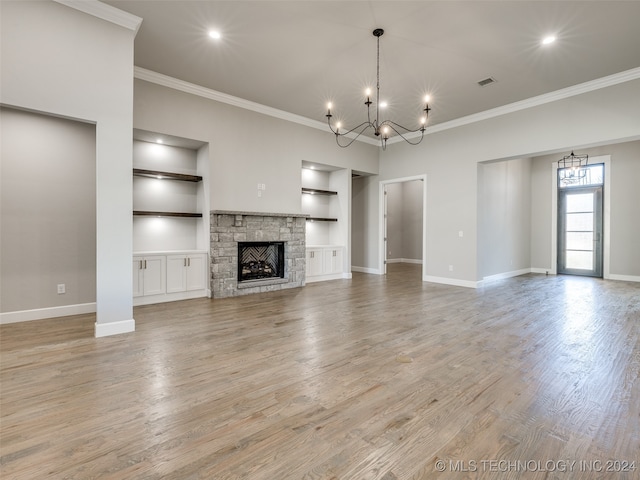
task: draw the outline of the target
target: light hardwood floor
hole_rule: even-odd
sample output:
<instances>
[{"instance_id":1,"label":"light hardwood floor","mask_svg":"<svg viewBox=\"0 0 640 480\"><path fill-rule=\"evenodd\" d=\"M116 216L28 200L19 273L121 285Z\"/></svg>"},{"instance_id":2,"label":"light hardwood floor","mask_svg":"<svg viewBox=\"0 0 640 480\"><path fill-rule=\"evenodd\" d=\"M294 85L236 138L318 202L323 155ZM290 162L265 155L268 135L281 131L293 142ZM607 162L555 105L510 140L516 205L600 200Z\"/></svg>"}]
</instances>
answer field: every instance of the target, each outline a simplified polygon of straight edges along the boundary
<instances>
[{"instance_id":1,"label":"light hardwood floor","mask_svg":"<svg viewBox=\"0 0 640 480\"><path fill-rule=\"evenodd\" d=\"M300 289L219 300L201 299L135 308L136 333L93 339L93 316L80 316L1 326L1 400L0 475L3 479L345 479L449 479L453 478L530 479L640 479L640 284L577 277L528 275L494 283L478 290L422 283L418 265L393 264L387 277L354 273L353 279L310 284Z\"/></svg>"}]
</instances>

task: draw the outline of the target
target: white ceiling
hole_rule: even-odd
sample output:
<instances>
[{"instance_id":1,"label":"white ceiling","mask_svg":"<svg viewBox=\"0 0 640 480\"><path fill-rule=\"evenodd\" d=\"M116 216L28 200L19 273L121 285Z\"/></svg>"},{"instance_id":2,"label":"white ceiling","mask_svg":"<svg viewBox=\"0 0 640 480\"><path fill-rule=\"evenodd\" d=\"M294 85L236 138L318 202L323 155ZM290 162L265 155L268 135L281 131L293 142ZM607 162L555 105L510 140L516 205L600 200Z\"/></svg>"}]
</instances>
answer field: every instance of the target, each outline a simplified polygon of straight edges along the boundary
<instances>
[{"instance_id":1,"label":"white ceiling","mask_svg":"<svg viewBox=\"0 0 640 480\"><path fill-rule=\"evenodd\" d=\"M432 95L430 126L635 68L640 66L640 1L246 1L106 0L109 4L144 19L135 41L135 66L318 121L326 121L326 103L332 100L334 117L353 127L366 119L363 89L376 86L376 41L371 31L379 26L386 31L381 38L381 100L388 100L389 107L382 116L417 129L422 97L427 93ZM558 36L554 45L542 46L541 39L550 33ZM216 42L206 35L209 29L221 30L223 37ZM476 82L490 76L498 82L483 88Z\"/></svg>"}]
</instances>

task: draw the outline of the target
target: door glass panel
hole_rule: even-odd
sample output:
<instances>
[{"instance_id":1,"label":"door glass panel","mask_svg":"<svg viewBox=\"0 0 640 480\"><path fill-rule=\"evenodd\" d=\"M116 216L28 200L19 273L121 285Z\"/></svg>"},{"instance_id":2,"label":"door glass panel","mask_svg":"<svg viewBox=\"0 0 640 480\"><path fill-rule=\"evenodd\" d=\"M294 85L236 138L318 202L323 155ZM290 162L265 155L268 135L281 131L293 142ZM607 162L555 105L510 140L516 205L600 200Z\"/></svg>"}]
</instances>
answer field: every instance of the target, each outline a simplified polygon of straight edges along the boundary
<instances>
[{"instance_id":1,"label":"door glass panel","mask_svg":"<svg viewBox=\"0 0 640 480\"><path fill-rule=\"evenodd\" d=\"M566 232L566 248L569 250L587 250L591 251L593 248L593 232Z\"/></svg>"},{"instance_id":2,"label":"door glass panel","mask_svg":"<svg viewBox=\"0 0 640 480\"><path fill-rule=\"evenodd\" d=\"M568 250L566 252L566 268L573 269L589 270L593 270L594 266L593 261L593 252L576 251Z\"/></svg>"},{"instance_id":3,"label":"door glass panel","mask_svg":"<svg viewBox=\"0 0 640 480\"><path fill-rule=\"evenodd\" d=\"M585 231L589 232L593 231L593 223L594 217L593 213L568 213L566 216L566 231Z\"/></svg>"},{"instance_id":4,"label":"door glass panel","mask_svg":"<svg viewBox=\"0 0 640 480\"><path fill-rule=\"evenodd\" d=\"M582 212L593 212L593 193L588 193L586 194L577 194L567 195L567 213Z\"/></svg>"}]
</instances>

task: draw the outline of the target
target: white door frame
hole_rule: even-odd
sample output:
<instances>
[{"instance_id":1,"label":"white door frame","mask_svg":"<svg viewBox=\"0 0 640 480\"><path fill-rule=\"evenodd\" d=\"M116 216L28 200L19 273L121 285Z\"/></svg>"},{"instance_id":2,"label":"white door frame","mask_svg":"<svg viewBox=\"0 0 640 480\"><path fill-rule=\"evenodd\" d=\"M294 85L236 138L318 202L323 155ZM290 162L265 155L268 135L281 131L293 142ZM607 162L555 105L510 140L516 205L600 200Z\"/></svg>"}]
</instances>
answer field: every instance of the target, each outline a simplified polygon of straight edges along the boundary
<instances>
[{"instance_id":1,"label":"white door frame","mask_svg":"<svg viewBox=\"0 0 640 480\"><path fill-rule=\"evenodd\" d=\"M379 273L382 275L386 274L386 263L387 255L385 237L386 233L385 229L386 221L385 215L386 211L386 197L385 193L387 184L401 183L418 180L422 180L422 198L423 202L422 209L422 220L423 224L422 233L422 281L426 281L426 247L427 243L426 241L427 223L426 218L427 208L427 174L398 178L379 182Z\"/></svg>"},{"instance_id":2,"label":"white door frame","mask_svg":"<svg viewBox=\"0 0 640 480\"><path fill-rule=\"evenodd\" d=\"M611 155L604 155L589 158L589 163L592 164L604 163L604 169L603 216L603 279L611 278L610 271L610 215L611 207L610 203L611 167ZM552 197L551 254L551 269L549 273L553 274L557 274L557 234L558 184L557 177L558 161L551 164L552 170Z\"/></svg>"}]
</instances>

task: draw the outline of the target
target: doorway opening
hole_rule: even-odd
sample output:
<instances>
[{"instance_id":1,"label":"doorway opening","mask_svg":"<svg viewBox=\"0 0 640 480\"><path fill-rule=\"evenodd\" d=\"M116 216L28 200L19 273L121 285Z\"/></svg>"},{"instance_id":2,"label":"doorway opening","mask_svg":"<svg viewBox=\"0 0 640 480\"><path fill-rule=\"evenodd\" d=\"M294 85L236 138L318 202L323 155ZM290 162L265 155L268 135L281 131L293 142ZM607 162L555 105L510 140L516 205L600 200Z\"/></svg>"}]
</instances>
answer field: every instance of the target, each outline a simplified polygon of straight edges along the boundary
<instances>
[{"instance_id":1,"label":"doorway opening","mask_svg":"<svg viewBox=\"0 0 640 480\"><path fill-rule=\"evenodd\" d=\"M426 175L407 177L380 182L380 231L379 242L380 274L387 274L387 267L389 263L408 263L421 264L421 277L424 282L426 267Z\"/></svg>"}]
</instances>

